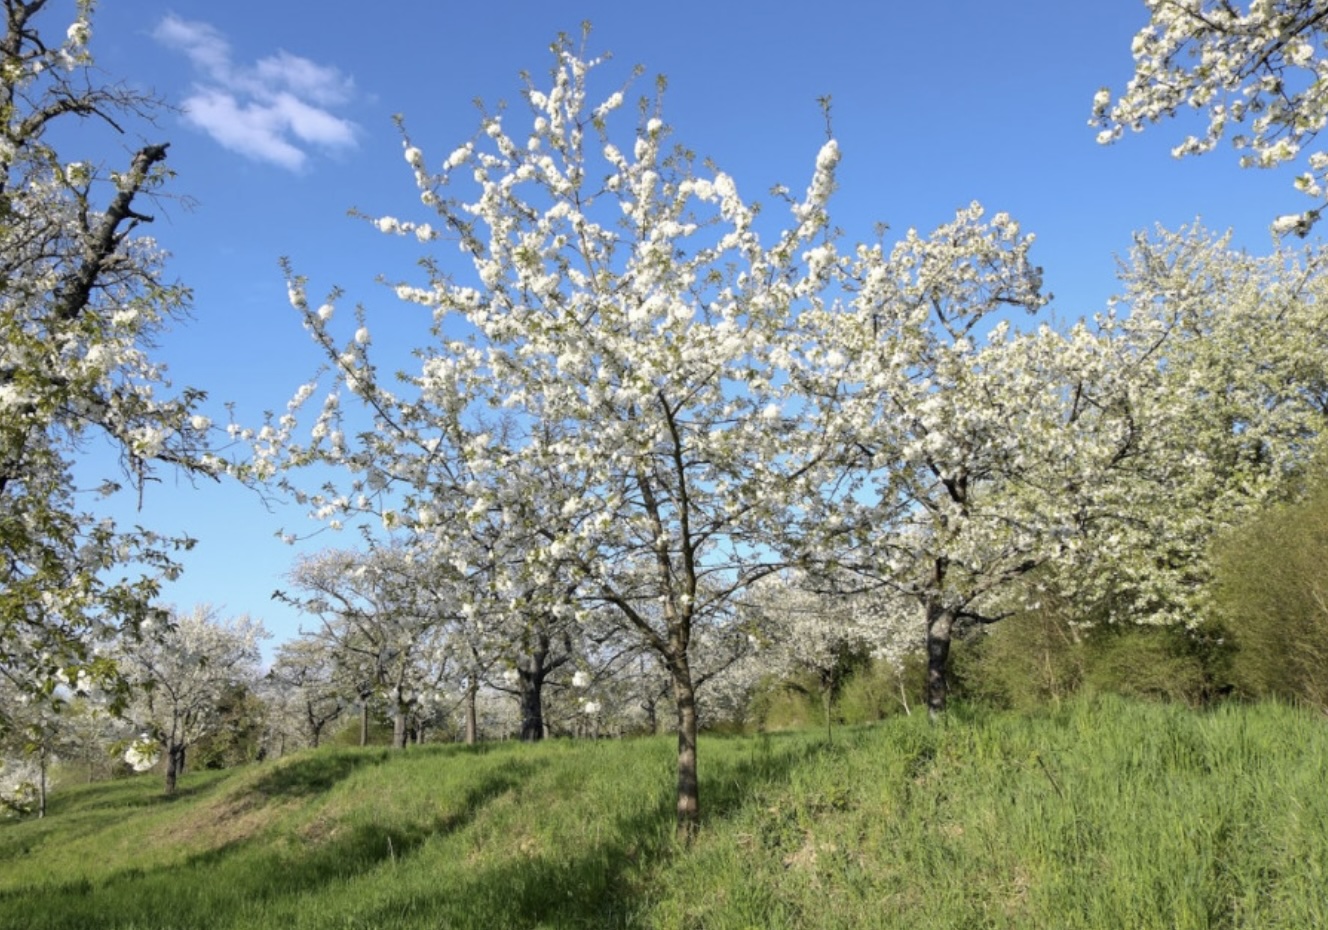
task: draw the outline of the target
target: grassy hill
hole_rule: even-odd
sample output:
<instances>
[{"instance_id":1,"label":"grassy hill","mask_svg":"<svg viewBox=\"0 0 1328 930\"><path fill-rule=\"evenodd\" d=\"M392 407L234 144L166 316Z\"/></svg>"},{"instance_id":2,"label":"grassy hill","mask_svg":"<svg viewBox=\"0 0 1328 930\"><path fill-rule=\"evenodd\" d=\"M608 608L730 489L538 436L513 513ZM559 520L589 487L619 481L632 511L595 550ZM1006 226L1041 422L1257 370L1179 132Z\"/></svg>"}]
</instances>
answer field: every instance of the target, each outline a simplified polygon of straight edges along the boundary
<instances>
[{"instance_id":1,"label":"grassy hill","mask_svg":"<svg viewBox=\"0 0 1328 930\"><path fill-rule=\"evenodd\" d=\"M165 799L155 778L71 788L54 796L47 819L0 825L0 927L141 930L200 928L772 928L1328 928L1328 728L1322 719L1283 706L1227 707L1203 714L1176 707L1099 699L1034 716L959 710L941 727L914 717L836 733L832 744L816 733L707 739L701 747L704 835L687 851L672 844L672 744L667 738L617 742L423 747L399 755L383 750L321 750L239 770L187 775L177 798Z\"/></svg>"}]
</instances>

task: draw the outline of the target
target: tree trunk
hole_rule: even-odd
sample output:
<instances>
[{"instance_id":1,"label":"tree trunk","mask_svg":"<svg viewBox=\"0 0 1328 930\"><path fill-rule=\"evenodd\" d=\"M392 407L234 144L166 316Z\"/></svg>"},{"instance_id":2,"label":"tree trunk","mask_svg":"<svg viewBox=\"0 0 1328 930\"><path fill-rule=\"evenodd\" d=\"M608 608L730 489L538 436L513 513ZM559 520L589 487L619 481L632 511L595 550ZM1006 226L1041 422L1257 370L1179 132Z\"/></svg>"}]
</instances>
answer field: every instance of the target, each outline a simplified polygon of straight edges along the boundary
<instances>
[{"instance_id":1,"label":"tree trunk","mask_svg":"<svg viewBox=\"0 0 1328 930\"><path fill-rule=\"evenodd\" d=\"M318 748L322 731L328 720L315 713L313 703L306 700L305 711L310 733L312 748ZM283 736L282 754L284 755L284 734Z\"/></svg>"},{"instance_id":2,"label":"tree trunk","mask_svg":"<svg viewBox=\"0 0 1328 930\"><path fill-rule=\"evenodd\" d=\"M653 696L643 701L643 705L646 715L647 725L649 733L654 735L659 733L657 710L657 701Z\"/></svg>"},{"instance_id":3,"label":"tree trunk","mask_svg":"<svg viewBox=\"0 0 1328 930\"><path fill-rule=\"evenodd\" d=\"M393 726L393 749L404 749L407 744L407 706L398 700L394 705Z\"/></svg>"},{"instance_id":4,"label":"tree trunk","mask_svg":"<svg viewBox=\"0 0 1328 930\"><path fill-rule=\"evenodd\" d=\"M699 785L697 761L697 737L698 725L694 685L691 679L690 671L685 658L673 669L673 681L678 727L677 796L677 813L676 832L679 839L685 843L690 843L696 836L699 826Z\"/></svg>"},{"instance_id":5,"label":"tree trunk","mask_svg":"<svg viewBox=\"0 0 1328 930\"><path fill-rule=\"evenodd\" d=\"M44 818L47 808L47 775L48 763L46 747L42 745L39 752L39 778L38 819Z\"/></svg>"},{"instance_id":6,"label":"tree trunk","mask_svg":"<svg viewBox=\"0 0 1328 930\"><path fill-rule=\"evenodd\" d=\"M172 743L168 746L167 759L167 767L165 777L165 793L170 795L176 792L178 777L183 774L185 763L185 745L178 743Z\"/></svg>"},{"instance_id":7,"label":"tree trunk","mask_svg":"<svg viewBox=\"0 0 1328 930\"><path fill-rule=\"evenodd\" d=\"M521 740L525 742L540 741L544 735L544 724L542 712L542 697L543 675L542 670L528 671L517 667L520 705L522 718Z\"/></svg>"},{"instance_id":8,"label":"tree trunk","mask_svg":"<svg viewBox=\"0 0 1328 930\"><path fill-rule=\"evenodd\" d=\"M472 679L468 685L465 695L466 718L465 731L465 744L470 745L475 745L478 739L477 702L478 681Z\"/></svg>"},{"instance_id":9,"label":"tree trunk","mask_svg":"<svg viewBox=\"0 0 1328 930\"><path fill-rule=\"evenodd\" d=\"M926 648L928 660L926 694L929 718L936 721L945 711L948 691L948 661L954 617L954 611L930 603L927 607L927 625Z\"/></svg>"},{"instance_id":10,"label":"tree trunk","mask_svg":"<svg viewBox=\"0 0 1328 930\"><path fill-rule=\"evenodd\" d=\"M369 728L369 710L367 698L362 696L361 700L359 745L362 747L367 746L368 742Z\"/></svg>"}]
</instances>

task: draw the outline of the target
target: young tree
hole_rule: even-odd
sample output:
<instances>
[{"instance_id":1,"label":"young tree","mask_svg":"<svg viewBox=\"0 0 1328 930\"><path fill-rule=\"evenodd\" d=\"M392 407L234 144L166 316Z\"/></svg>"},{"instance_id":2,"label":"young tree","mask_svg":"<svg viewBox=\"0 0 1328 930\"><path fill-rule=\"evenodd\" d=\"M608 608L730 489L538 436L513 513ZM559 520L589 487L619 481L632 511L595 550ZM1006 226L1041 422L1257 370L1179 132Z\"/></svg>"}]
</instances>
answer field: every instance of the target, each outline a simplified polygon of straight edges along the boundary
<instances>
[{"instance_id":1,"label":"young tree","mask_svg":"<svg viewBox=\"0 0 1328 930\"><path fill-rule=\"evenodd\" d=\"M1328 418L1328 254L1321 248L1256 257L1232 249L1227 237L1192 229L1139 236L1123 273L1124 291L1103 327L1110 340L1118 396L1127 398L1132 439L1131 454L1098 489L1100 518L1091 544L1076 551L1061 591L1082 604L1110 604L1117 618L1192 627L1210 614L1208 549L1215 534L1242 522L1287 491L1288 485L1317 455Z\"/></svg>"},{"instance_id":2,"label":"young tree","mask_svg":"<svg viewBox=\"0 0 1328 930\"><path fill-rule=\"evenodd\" d=\"M1322 201L1328 172L1328 153L1312 147L1328 119L1328 94L1325 90L1324 40L1328 6L1323 0L1255 0L1243 5L1227 0L1146 0L1151 19L1132 40L1135 70L1123 94L1115 98L1105 86L1095 96L1090 124L1099 128L1098 141L1110 144L1127 128L1137 131L1187 108L1199 112L1207 124L1204 133L1189 136L1172 150L1177 157L1209 152L1228 134L1243 167L1270 168L1299 162L1303 169L1295 178L1296 189ZM1323 206L1281 216L1274 223L1275 233L1306 235L1323 210Z\"/></svg>"},{"instance_id":3,"label":"young tree","mask_svg":"<svg viewBox=\"0 0 1328 930\"><path fill-rule=\"evenodd\" d=\"M72 476L76 453L91 436L106 437L121 453L124 474L104 474L106 492L127 481L141 483L161 463L211 475L218 464L204 452L208 421L190 411L203 394L190 388L172 395L162 367L148 355L156 334L186 306L187 290L163 277L162 252L139 231L152 218L142 211L166 178L164 144L141 144L118 170L67 157L53 143L81 123L121 132L152 114L158 101L123 86L103 83L88 54L91 2L83 2L58 42L42 37L37 24L47 0L5 0L0 46L0 382L0 675L31 693L50 693L60 671L108 676L112 670L92 654L91 643L147 618L161 578L178 572L171 553L192 541L166 538L137 527L127 531L98 516ZM116 566L132 569L116 581Z\"/></svg>"},{"instance_id":4,"label":"young tree","mask_svg":"<svg viewBox=\"0 0 1328 930\"><path fill-rule=\"evenodd\" d=\"M891 610L876 593L848 595L837 593L832 579L813 579L792 571L782 576L768 576L750 590L743 603L744 624L756 642L756 652L745 661L764 677L782 679L790 687L803 691L797 677L809 675L815 680L815 693L805 692L820 701L828 740L831 734L833 701L846 676L873 656L897 666L908 653L921 646L915 615L908 610Z\"/></svg>"},{"instance_id":5,"label":"young tree","mask_svg":"<svg viewBox=\"0 0 1328 930\"><path fill-rule=\"evenodd\" d=\"M319 746L325 727L339 719L348 705L352 690L347 682L338 678L340 669L336 655L327 642L313 636L302 636L281 644L266 679L275 686L269 691L272 702L279 708L278 719L283 735L293 728L297 731L302 741L315 748Z\"/></svg>"},{"instance_id":6,"label":"young tree","mask_svg":"<svg viewBox=\"0 0 1328 930\"><path fill-rule=\"evenodd\" d=\"M316 635L357 683L362 709L362 739L369 696L382 695L391 706L394 724L393 747L405 748L412 709L428 691L436 690L449 668L449 650L446 636L451 607L440 592L442 578L432 577L432 564L407 547L374 547L368 552L330 550L299 560L289 578L303 596L281 598L320 618L322 628Z\"/></svg>"},{"instance_id":7,"label":"young tree","mask_svg":"<svg viewBox=\"0 0 1328 930\"><path fill-rule=\"evenodd\" d=\"M1031 332L1016 331L1007 316L1013 310L1036 312L1044 303L1040 270L1029 262L1030 238L1003 212L988 220L975 203L926 238L911 229L891 250L862 246L849 256L825 255L826 273L841 278L847 299L802 316L812 336L801 374L809 392L809 416L842 450L823 477L819 495L810 495L790 547L817 574L845 582L856 576L858 589L913 600L925 621L927 661L927 704L932 717L944 712L951 640L965 625L996 622L1007 613L998 596L1016 580L1061 553L1086 520L1104 473L1124 457L1131 437L1112 398L1104 343L1082 326L1062 335L1044 324Z\"/></svg>"},{"instance_id":8,"label":"young tree","mask_svg":"<svg viewBox=\"0 0 1328 930\"><path fill-rule=\"evenodd\" d=\"M589 604L610 606L669 672L678 719L678 832L690 837L698 822L696 681L697 627L726 618L735 594L769 570L757 526L776 522L820 445L784 407L790 323L809 282L800 257L823 230L839 152L835 142L823 144L806 197L791 203L793 222L766 246L755 228L756 212L722 171L700 171L687 151L670 148L658 101L643 103L641 119L627 134L609 132L624 92L592 102L589 83L594 66L565 39L556 43L551 86L526 85L529 128L513 129L505 113L485 115L480 136L459 148L433 173L423 152L407 141L405 155L437 226L385 217L374 222L387 233L454 239L472 263L472 279L462 284L442 265L433 265L427 286L400 285L400 296L429 310L434 322L406 397L380 380L370 358L367 320L344 344L332 334L333 303L310 305L303 280L291 280L292 301L329 355L339 386L363 399L377 422L375 432L349 442L338 400L325 404L308 445L293 445L291 428L275 422L254 466L259 472L316 460L385 475L402 497L401 519L463 525L488 513L521 524L522 572L536 587L566 566ZM485 427L477 414L490 406L507 410L503 429ZM354 511L361 493L353 486L326 499ZM473 184L473 200L452 196L451 186Z\"/></svg>"},{"instance_id":9,"label":"young tree","mask_svg":"<svg viewBox=\"0 0 1328 930\"><path fill-rule=\"evenodd\" d=\"M252 687L258 679L259 640L267 635L260 623L246 616L222 621L211 608L198 607L188 614L173 614L165 630L149 630L142 637L123 637L117 645L117 662L136 691L126 714L166 756L165 790L169 795L175 791L178 778L184 771L188 747L217 727L223 702L238 686Z\"/></svg>"}]
</instances>

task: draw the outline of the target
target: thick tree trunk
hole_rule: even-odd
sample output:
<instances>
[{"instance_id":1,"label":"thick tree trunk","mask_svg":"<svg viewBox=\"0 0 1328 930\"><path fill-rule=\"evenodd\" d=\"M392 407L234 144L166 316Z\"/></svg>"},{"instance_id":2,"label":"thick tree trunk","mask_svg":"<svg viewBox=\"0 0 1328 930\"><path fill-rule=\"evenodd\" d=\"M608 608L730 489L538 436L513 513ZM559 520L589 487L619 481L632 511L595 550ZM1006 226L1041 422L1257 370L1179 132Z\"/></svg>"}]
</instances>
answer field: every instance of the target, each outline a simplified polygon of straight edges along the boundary
<instances>
[{"instance_id":1,"label":"thick tree trunk","mask_svg":"<svg viewBox=\"0 0 1328 930\"><path fill-rule=\"evenodd\" d=\"M948 692L948 662L954 618L954 611L930 603L927 608L927 626L926 647L928 663L927 672L926 697L929 717L935 721L945 712Z\"/></svg>"},{"instance_id":2,"label":"thick tree trunk","mask_svg":"<svg viewBox=\"0 0 1328 930\"><path fill-rule=\"evenodd\" d=\"M362 697L360 709L360 724L359 745L362 747L367 746L368 742L369 728L369 710L367 698Z\"/></svg>"},{"instance_id":3,"label":"thick tree trunk","mask_svg":"<svg viewBox=\"0 0 1328 930\"><path fill-rule=\"evenodd\" d=\"M699 785L697 759L697 743L698 723L694 687L685 658L673 672L673 683L677 713L678 749L677 772L677 813L676 830L678 838L688 844L695 837L699 827Z\"/></svg>"},{"instance_id":4,"label":"thick tree trunk","mask_svg":"<svg viewBox=\"0 0 1328 930\"><path fill-rule=\"evenodd\" d=\"M544 723L542 711L542 697L543 675L542 670L529 671L518 668L518 685L522 719L521 740L527 742L542 741L544 734Z\"/></svg>"},{"instance_id":5,"label":"thick tree trunk","mask_svg":"<svg viewBox=\"0 0 1328 930\"><path fill-rule=\"evenodd\" d=\"M319 746L322 731L328 721L315 713L312 702L306 701L305 712L306 710L306 720L310 731L312 748L316 748ZM283 737L282 753L284 756L284 735Z\"/></svg>"},{"instance_id":6,"label":"thick tree trunk","mask_svg":"<svg viewBox=\"0 0 1328 930\"><path fill-rule=\"evenodd\" d=\"M542 740L546 736L547 730L543 716L543 687L548 676L567 662L572 654L570 638L566 632L561 635L561 653L554 649L555 637L549 631L554 622L552 618L545 618L544 625L534 630L526 643L526 649L516 662L517 684L522 717L521 740L531 742Z\"/></svg>"},{"instance_id":7,"label":"thick tree trunk","mask_svg":"<svg viewBox=\"0 0 1328 930\"><path fill-rule=\"evenodd\" d=\"M172 743L168 746L167 759L167 767L165 777L165 792L169 795L175 793L179 776L183 774L185 763L185 746L178 743Z\"/></svg>"},{"instance_id":8,"label":"thick tree trunk","mask_svg":"<svg viewBox=\"0 0 1328 930\"><path fill-rule=\"evenodd\" d=\"M473 680L468 686L465 696L466 717L465 732L465 743L472 746L478 742L477 702L478 682Z\"/></svg>"}]
</instances>

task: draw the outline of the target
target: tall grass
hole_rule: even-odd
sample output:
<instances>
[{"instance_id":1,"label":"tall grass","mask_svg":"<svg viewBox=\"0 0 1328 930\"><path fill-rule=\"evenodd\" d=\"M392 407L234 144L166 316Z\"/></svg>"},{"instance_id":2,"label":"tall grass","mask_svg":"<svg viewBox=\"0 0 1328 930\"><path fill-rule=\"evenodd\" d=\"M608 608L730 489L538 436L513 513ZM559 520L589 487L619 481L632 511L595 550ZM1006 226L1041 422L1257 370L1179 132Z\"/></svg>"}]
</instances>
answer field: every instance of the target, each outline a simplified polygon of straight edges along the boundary
<instances>
[{"instance_id":1,"label":"tall grass","mask_svg":"<svg viewBox=\"0 0 1328 930\"><path fill-rule=\"evenodd\" d=\"M1209 713L1100 698L1034 716L958 710L940 727L916 717L837 731L831 744L819 732L707 739L702 747L703 833L690 850L672 841L672 748L668 740L420 748L398 755L383 750L327 749L233 772L188 776L178 799L163 799L154 783L138 780L83 787L54 797L48 819L0 826L0 928L244 928L635 927L668 928L822 927L1297 928L1328 926L1328 730L1319 718L1282 706L1228 707Z\"/></svg>"}]
</instances>

